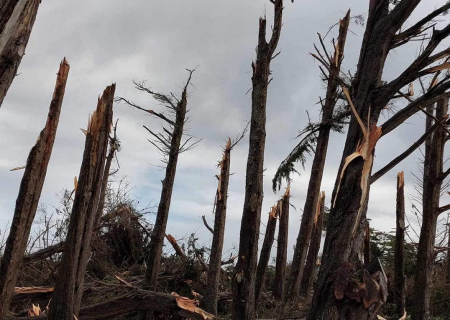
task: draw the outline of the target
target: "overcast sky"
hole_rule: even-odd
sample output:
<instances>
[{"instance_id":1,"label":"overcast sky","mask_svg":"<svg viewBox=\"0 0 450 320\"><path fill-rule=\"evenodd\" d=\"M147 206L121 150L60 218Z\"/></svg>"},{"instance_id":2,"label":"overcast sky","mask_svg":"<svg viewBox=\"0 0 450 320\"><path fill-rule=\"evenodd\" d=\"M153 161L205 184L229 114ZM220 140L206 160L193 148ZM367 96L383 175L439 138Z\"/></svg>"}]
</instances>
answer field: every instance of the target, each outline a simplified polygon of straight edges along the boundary
<instances>
[{"instance_id":1,"label":"overcast sky","mask_svg":"<svg viewBox=\"0 0 450 320\"><path fill-rule=\"evenodd\" d=\"M267 0L171 0L161 1L139 0L128 1L108 0L47 0L42 2L25 55L16 78L0 110L0 230L11 220L23 171L10 172L11 168L24 165L29 151L45 123L60 60L66 56L71 66L57 135L41 199L43 203L57 206L60 190L73 188L73 177L79 174L85 138L79 129L86 127L89 114L95 109L97 98L108 84L117 83L116 95L128 98L147 108L161 108L149 96L134 89L132 79L146 79L153 89L163 92L180 92L187 76L186 68L197 68L189 96L190 120L188 133L204 139L197 148L180 156L167 231L177 238L196 231L202 244L209 244L211 236L202 224L201 216L206 215L209 222L213 221L212 210L216 187L217 165L226 137L238 135L250 118L252 95L246 93L251 87L251 62L255 56L259 17L267 13L269 35L273 17L272 4ZM279 164L296 144L295 134L307 124L307 109L313 119L318 119L317 99L325 94L316 63L308 54L317 40L317 32L324 34L351 8L353 15L367 13L369 0L297 0L294 4L286 0L284 24L278 48L282 52L271 64L273 79L269 88L267 108L267 137L265 159L265 191L262 220L265 225L269 209L280 196L271 192L271 180ZM142 124L158 130L160 122L141 112L117 103L114 107L114 119L120 118L118 135L122 143L122 150L119 154L120 172L134 188L132 192L141 204L158 203L163 175L159 154L147 141L148 136ZM409 195L414 193L412 172L416 172L420 154L416 152L372 186L368 214L373 227L386 231L395 227L396 173L405 170L406 191ZM225 241L227 250L238 243L243 204L248 140L248 135L232 152L227 220ZM381 167L403 151L424 132L424 117L419 114L378 143L374 171ZM291 201L297 209L290 212L289 257L297 236L309 177L310 157L306 171L300 170L301 176L294 176ZM345 135L334 134L331 138L322 187L329 202L342 152ZM390 53L383 79L388 80L399 74L419 52L419 44L415 43ZM355 72L364 27L352 23L345 52L344 68ZM410 20L409 25L445 1L428 0L421 3ZM325 40L328 47L336 29ZM148 219L154 222L155 215L149 215ZM381 116L380 124L388 118Z\"/></svg>"}]
</instances>

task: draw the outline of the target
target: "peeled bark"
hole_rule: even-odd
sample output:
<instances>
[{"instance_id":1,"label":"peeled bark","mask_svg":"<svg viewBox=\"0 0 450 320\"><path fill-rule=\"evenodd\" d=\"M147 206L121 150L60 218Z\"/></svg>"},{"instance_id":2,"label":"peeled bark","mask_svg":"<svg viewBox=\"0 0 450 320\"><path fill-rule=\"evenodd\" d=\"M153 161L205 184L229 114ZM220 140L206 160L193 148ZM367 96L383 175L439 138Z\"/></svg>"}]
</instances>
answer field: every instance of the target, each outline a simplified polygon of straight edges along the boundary
<instances>
[{"instance_id":1,"label":"peeled bark","mask_svg":"<svg viewBox=\"0 0 450 320\"><path fill-rule=\"evenodd\" d=\"M442 182L441 178L444 159L444 148L446 136L446 131L442 128L438 128L434 133L431 141L429 162L427 163L428 167L424 167L423 195L422 202L423 205L422 212L423 217L417 255L417 260L414 286L411 313L411 320L428 320L430 317L430 301L432 274L435 257L434 249L437 223L439 212L439 204ZM441 120L447 113L449 100L446 98L437 103L436 110L436 118Z\"/></svg>"},{"instance_id":2,"label":"peeled bark","mask_svg":"<svg viewBox=\"0 0 450 320\"><path fill-rule=\"evenodd\" d=\"M285 301L286 270L287 261L288 239L289 220L290 198L290 189L289 185L281 201L281 209L278 214L279 220L279 228L277 246L277 251L273 292L274 297L280 301Z\"/></svg>"},{"instance_id":3,"label":"peeled bark","mask_svg":"<svg viewBox=\"0 0 450 320\"><path fill-rule=\"evenodd\" d=\"M61 109L70 66L65 59L61 62L56 82L55 88L49 110L47 121L28 157L17 200L13 219L0 266L0 319L6 317L15 285L26 248L32 225L35 216L46 175L58 126Z\"/></svg>"},{"instance_id":4,"label":"peeled bark","mask_svg":"<svg viewBox=\"0 0 450 320\"><path fill-rule=\"evenodd\" d=\"M105 89L101 98L99 98L97 108L89 120L86 136L85 148L71 215L63 252L55 284L55 291L50 304L48 319L53 320L73 320L73 315L78 316L83 292L85 273L91 250L91 239L98 206L102 180L104 173L105 163L110 129L112 124L113 106L115 83Z\"/></svg>"},{"instance_id":5,"label":"peeled bark","mask_svg":"<svg viewBox=\"0 0 450 320\"><path fill-rule=\"evenodd\" d=\"M212 243L211 248L206 289L203 301L205 305L205 310L217 316L217 310L218 292L220 279L222 260L222 254L226 220L226 216L228 192L228 188L230 172L230 164L231 140L229 139L223 153L223 157L219 165L220 167L220 172L218 186L216 193L215 214L215 218Z\"/></svg>"},{"instance_id":6,"label":"peeled bark","mask_svg":"<svg viewBox=\"0 0 450 320\"><path fill-rule=\"evenodd\" d=\"M308 256L306 262L304 274L302 279L301 290L300 294L304 297L309 297L313 284L314 277L317 261L319 251L322 237L322 231L324 214L325 202L325 193L323 190L320 195L319 200L316 207L316 213L314 219L313 230L308 252Z\"/></svg>"},{"instance_id":7,"label":"peeled bark","mask_svg":"<svg viewBox=\"0 0 450 320\"><path fill-rule=\"evenodd\" d=\"M255 309L260 296L264 285L266 272L270 258L271 250L273 245L276 227L277 219L277 214L279 210L280 205L278 202L277 205L272 208L269 214L264 241L261 250L259 261L257 266L255 286Z\"/></svg>"},{"instance_id":8,"label":"peeled bark","mask_svg":"<svg viewBox=\"0 0 450 320\"><path fill-rule=\"evenodd\" d=\"M350 10L340 22L339 35L333 58L330 62L330 69L328 77L327 89L325 102L322 108L322 118L321 123L326 124L320 128L318 135L308 188L301 224L296 244L290 271L288 292L293 299L299 294L307 255L308 247L313 226L313 222L325 165L334 109L338 98L339 79L339 74L344 55L344 51L350 19Z\"/></svg>"},{"instance_id":9,"label":"peeled bark","mask_svg":"<svg viewBox=\"0 0 450 320\"><path fill-rule=\"evenodd\" d=\"M268 44L266 40L266 19L260 18L259 22L259 32L256 61L252 63L253 74L252 79L252 107L250 127L250 139L246 173L246 181L243 212L241 224L238 259L232 281L233 300L232 307L232 318L236 320L255 320L255 287L260 223L263 192L264 155L266 135L266 108L270 69L270 64L279 40L282 26L283 6L283 0L273 0L274 10L274 23L272 29L272 36Z\"/></svg>"},{"instance_id":10,"label":"peeled bark","mask_svg":"<svg viewBox=\"0 0 450 320\"><path fill-rule=\"evenodd\" d=\"M23 56L33 27L41 0L5 0L0 5L0 108L9 88L11 85L16 74Z\"/></svg>"},{"instance_id":11,"label":"peeled bark","mask_svg":"<svg viewBox=\"0 0 450 320\"><path fill-rule=\"evenodd\" d=\"M396 235L395 250L394 273L394 303L396 306L396 311L397 315L403 315L405 310L405 276L404 272L405 266L404 254L405 232L405 208L404 185L404 173L402 171L398 173L397 180L397 189L396 212Z\"/></svg>"},{"instance_id":12,"label":"peeled bark","mask_svg":"<svg viewBox=\"0 0 450 320\"><path fill-rule=\"evenodd\" d=\"M152 233L146 260L147 268L145 276L148 287L152 290L156 290L158 277L165 234L175 179L177 165L181 142L183 134L187 108L187 89L192 73L191 71L189 79L182 93L182 95L175 109L176 115L175 121L171 135L171 140L166 169L165 177L162 183L162 190L156 219Z\"/></svg>"}]
</instances>

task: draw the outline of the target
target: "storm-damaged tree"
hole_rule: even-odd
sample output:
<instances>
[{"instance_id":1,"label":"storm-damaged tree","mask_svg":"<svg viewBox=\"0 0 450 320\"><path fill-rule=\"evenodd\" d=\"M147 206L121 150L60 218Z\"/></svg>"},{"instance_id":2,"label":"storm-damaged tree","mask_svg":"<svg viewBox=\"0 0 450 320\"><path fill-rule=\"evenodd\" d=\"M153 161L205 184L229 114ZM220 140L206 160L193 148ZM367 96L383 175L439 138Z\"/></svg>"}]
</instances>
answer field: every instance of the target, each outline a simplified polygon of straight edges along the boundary
<instances>
[{"instance_id":1,"label":"storm-damaged tree","mask_svg":"<svg viewBox=\"0 0 450 320\"><path fill-rule=\"evenodd\" d=\"M435 259L435 253L434 249L435 245L436 231L438 217L441 212L439 206L442 182L447 177L450 171L443 173L444 153L444 149L445 143L448 138L448 132L444 127L439 127L433 134L430 140L429 151L429 158L424 161L423 175L422 210L422 222L417 255L416 269L411 312L411 316L412 320L426 320L430 318L430 306L431 282L433 267ZM447 96L437 102L435 110L435 118L440 119L447 117L449 97Z\"/></svg>"},{"instance_id":2,"label":"storm-damaged tree","mask_svg":"<svg viewBox=\"0 0 450 320\"><path fill-rule=\"evenodd\" d=\"M404 255L405 235L405 208L404 185L404 174L402 170L397 176L397 185L396 208L396 229L395 250L394 273L394 303L396 306L396 311L397 315L403 315L405 310L405 259Z\"/></svg>"},{"instance_id":3,"label":"storm-damaged tree","mask_svg":"<svg viewBox=\"0 0 450 320\"><path fill-rule=\"evenodd\" d=\"M386 279L382 269L370 275L367 269L361 270L362 266L358 258L362 249L372 166L375 146L380 137L388 134L407 119L427 105L440 100L450 86L449 76L445 75L433 84L432 88L416 99L412 99L412 89L407 94L401 91L415 80L448 68L450 64L446 62L439 62L450 54L450 49L436 50L438 46L450 33L450 25L440 30L427 28L430 21L450 7L448 3L408 28L401 29L421 0L399 0L392 7L389 0L371 0L367 22L356 73L350 92L343 86L343 90L352 109L353 115L349 127L339 172L332 198L332 206L328 222L322 262L309 314L307 319L372 319L381 305L386 301ZM383 82L382 78L385 62L390 51L428 32L432 32L423 49L416 59L396 78L389 82ZM381 112L393 99L407 97L409 102L380 127L376 126ZM363 274L363 282L355 281L353 276ZM328 69L328 64L324 60L323 66Z\"/></svg>"},{"instance_id":4,"label":"storm-damaged tree","mask_svg":"<svg viewBox=\"0 0 450 320\"><path fill-rule=\"evenodd\" d=\"M255 281L257 262L259 233L263 192L264 155L266 135L266 109L270 70L270 64L276 55L274 55L281 34L283 11L283 0L270 0L274 7L274 23L272 27L272 35L269 42L266 41L266 18L259 18L259 30L256 61L252 62L252 106L250 126L250 135L249 152L247 162L245 192L243 214L241 223L238 259L232 281L233 300L232 305L232 318L238 320L255 320Z\"/></svg>"},{"instance_id":5,"label":"storm-damaged tree","mask_svg":"<svg viewBox=\"0 0 450 320\"><path fill-rule=\"evenodd\" d=\"M275 270L275 274L273 286L273 293L274 297L280 301L284 301L285 297L286 273L287 258L288 242L289 218L290 200L290 187L289 184L281 200L281 210L279 210L278 216L280 220L279 223L279 229L277 241L277 252Z\"/></svg>"},{"instance_id":6,"label":"storm-damaged tree","mask_svg":"<svg viewBox=\"0 0 450 320\"><path fill-rule=\"evenodd\" d=\"M5 0L0 3L0 107L15 77L26 48L36 17L41 0Z\"/></svg>"},{"instance_id":7,"label":"storm-damaged tree","mask_svg":"<svg viewBox=\"0 0 450 320\"><path fill-rule=\"evenodd\" d=\"M319 39L325 53L322 55L316 46L317 55L312 55L321 60L328 66L328 74L320 67L327 84L326 96L325 99L320 101L322 108L322 118L319 125L309 124L299 135L305 135L299 143L281 164L277 171L273 180L273 187L274 191L279 187L283 178L289 180L290 174L296 171L294 167L295 162L300 161L304 165L306 158L306 153L315 152L311 172L300 228L298 235L291 267L288 284L287 293L291 298L295 298L299 293L307 253L311 235L313 222L325 164L328 147L328 143L331 130L342 132L343 125L342 120L349 115L345 108L339 110L334 114L336 104L340 95L339 88L340 71L342 62L344 57L344 51L350 19L350 11L348 11L345 17L339 22L339 35L336 43L334 47L334 54L331 58L319 33Z\"/></svg>"},{"instance_id":8,"label":"storm-damaged tree","mask_svg":"<svg viewBox=\"0 0 450 320\"><path fill-rule=\"evenodd\" d=\"M313 222L313 229L306 262L305 267L304 274L302 278L301 286L300 295L304 297L309 297L312 287L314 278L318 255L320 248L322 236L322 231L325 209L325 193L326 192L322 191L319 196L316 207L316 210Z\"/></svg>"},{"instance_id":9,"label":"storm-damaged tree","mask_svg":"<svg viewBox=\"0 0 450 320\"><path fill-rule=\"evenodd\" d=\"M217 308L219 284L222 262L222 256L226 219L229 180L230 174L230 163L231 151L244 136L248 128L245 128L241 135L232 142L231 139L228 139L224 150L222 159L219 163L220 173L218 177L218 186L215 198L215 217L210 257L207 276L207 284L203 301L205 306L205 310L217 316Z\"/></svg>"},{"instance_id":10,"label":"storm-damaged tree","mask_svg":"<svg viewBox=\"0 0 450 320\"><path fill-rule=\"evenodd\" d=\"M276 227L277 219L278 214L281 209L281 202L279 201L272 207L270 212L269 212L267 225L263 243L256 272L255 287L255 308L257 307L257 303L260 297L263 287L264 287L265 277L268 265L275 236Z\"/></svg>"},{"instance_id":11,"label":"storm-damaged tree","mask_svg":"<svg viewBox=\"0 0 450 320\"><path fill-rule=\"evenodd\" d=\"M165 177L162 181L162 190L155 223L152 232L146 260L147 268L145 278L149 289L156 290L162 252L169 212L179 154L194 148L200 140L191 143L193 138L192 135L182 144L185 123L189 118L185 116L188 112L187 106L188 100L188 88L191 81L194 70L187 70L189 74L180 97L172 93L168 95L156 92L147 86L145 82L134 82L136 87L139 91L147 93L167 108L169 115L156 112L150 109L145 109L124 98L118 98L118 101L122 101L133 107L146 112L164 121L170 128L163 127L162 132L156 133L145 126L144 127L152 136L154 140L148 140L164 157L163 161L166 165L165 173Z\"/></svg>"},{"instance_id":12,"label":"storm-damaged tree","mask_svg":"<svg viewBox=\"0 0 450 320\"><path fill-rule=\"evenodd\" d=\"M48 320L74 320L74 315L78 317L83 292L85 273L91 250L91 241L98 205L107 152L110 129L112 125L113 107L115 83L105 89L102 96L98 100L97 108L88 121L87 129L83 131L86 135L85 146L77 187L75 194L69 225L60 264L56 278L54 292L49 308Z\"/></svg>"},{"instance_id":13,"label":"storm-damaged tree","mask_svg":"<svg viewBox=\"0 0 450 320\"><path fill-rule=\"evenodd\" d=\"M27 245L33 221L36 213L48 166L51 155L56 134L70 66L65 59L61 62L45 128L41 132L34 147L30 151L24 173L21 183L10 231L0 265L0 319L5 318L9 309L10 302L13 294L19 271Z\"/></svg>"}]
</instances>

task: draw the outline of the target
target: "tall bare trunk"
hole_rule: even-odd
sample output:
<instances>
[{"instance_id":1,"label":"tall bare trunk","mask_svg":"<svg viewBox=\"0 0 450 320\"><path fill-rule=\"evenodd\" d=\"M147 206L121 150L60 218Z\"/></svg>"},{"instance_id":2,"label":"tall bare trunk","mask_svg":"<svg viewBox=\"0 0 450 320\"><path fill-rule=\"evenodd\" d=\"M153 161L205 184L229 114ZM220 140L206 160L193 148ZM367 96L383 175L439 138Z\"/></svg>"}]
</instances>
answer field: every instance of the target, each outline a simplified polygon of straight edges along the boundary
<instances>
[{"instance_id":1,"label":"tall bare trunk","mask_svg":"<svg viewBox=\"0 0 450 320\"><path fill-rule=\"evenodd\" d=\"M41 0L4 0L0 5L0 108L9 88L11 85L16 74L23 56L33 27Z\"/></svg>"},{"instance_id":2,"label":"tall bare trunk","mask_svg":"<svg viewBox=\"0 0 450 320\"><path fill-rule=\"evenodd\" d=\"M369 222L368 222L365 228L364 247L364 264L366 267L370 264L371 260L371 256L370 231L370 227Z\"/></svg>"},{"instance_id":3,"label":"tall bare trunk","mask_svg":"<svg viewBox=\"0 0 450 320\"><path fill-rule=\"evenodd\" d=\"M50 305L48 320L73 320L73 315L77 316L80 308L86 268L91 250L90 244L92 236L95 217L97 211L102 180L104 173L109 134L112 121L115 83L105 89L101 98L99 98L97 108L90 119L86 133L85 148L81 167L66 239L55 285L55 290Z\"/></svg>"},{"instance_id":4,"label":"tall bare trunk","mask_svg":"<svg viewBox=\"0 0 450 320\"><path fill-rule=\"evenodd\" d=\"M423 217L418 248L416 269L413 296L413 302L411 310L411 320L428 320L430 317L430 291L433 266L435 259L434 247L435 243L436 229L437 221L439 213L439 202L442 183L441 179L444 157L444 147L446 136L446 131L442 128L438 128L433 134L430 148L429 167L424 169L423 193L422 196L423 207L422 212ZM446 98L437 103L436 110L436 119L442 119L447 113L449 100Z\"/></svg>"},{"instance_id":5,"label":"tall bare trunk","mask_svg":"<svg viewBox=\"0 0 450 320\"><path fill-rule=\"evenodd\" d=\"M321 241L322 237L322 232L323 222L325 203L325 193L323 190L320 195L319 200L317 203L315 216L314 219L313 230L308 252L308 255L305 267L304 276L303 274L300 294L304 297L309 297L312 288L318 255L320 248Z\"/></svg>"},{"instance_id":6,"label":"tall bare trunk","mask_svg":"<svg viewBox=\"0 0 450 320\"><path fill-rule=\"evenodd\" d=\"M404 254L405 230L405 209L404 186L404 174L402 170L397 176L397 188L396 211L396 235L395 250L394 273L394 302L396 306L396 311L397 315L403 315L405 308L405 276L404 271L405 267Z\"/></svg>"},{"instance_id":7,"label":"tall bare trunk","mask_svg":"<svg viewBox=\"0 0 450 320\"><path fill-rule=\"evenodd\" d=\"M233 293L232 318L236 320L255 320L255 281L257 264L258 246L262 202L263 198L263 184L264 156L266 132L266 113L267 93L270 71L270 64L279 40L282 26L283 6L283 0L273 0L274 10L274 22L272 30L272 36L269 42L266 41L266 19L260 18L259 22L259 32L256 61L252 63L253 74L252 79L252 107L250 127L250 140L246 174L246 182L243 213L242 217L238 258L232 282Z\"/></svg>"},{"instance_id":8,"label":"tall bare trunk","mask_svg":"<svg viewBox=\"0 0 450 320\"><path fill-rule=\"evenodd\" d=\"M7 314L17 278L26 248L31 228L36 212L42 189L45 180L48 164L50 159L55 138L69 71L70 67L65 59L61 62L45 128L41 132L35 145L31 150L28 157L24 174L22 179L14 213L13 219L0 266L0 319L5 318Z\"/></svg>"},{"instance_id":9,"label":"tall bare trunk","mask_svg":"<svg viewBox=\"0 0 450 320\"><path fill-rule=\"evenodd\" d=\"M279 224L279 228L277 246L277 254L276 261L275 274L273 288L273 293L276 299L283 301L285 300L286 271L287 260L288 240L289 219L290 199L290 188L289 185L287 189L281 200L281 209L278 215L280 220Z\"/></svg>"},{"instance_id":10,"label":"tall bare trunk","mask_svg":"<svg viewBox=\"0 0 450 320\"><path fill-rule=\"evenodd\" d=\"M257 267L255 285L255 300L256 298L255 307L256 307L261 294L262 290L264 286L266 272L270 258L271 250L273 245L275 233L276 228L277 216L279 210L279 203L277 203L276 206L272 207L271 211L269 214L264 240L261 250L259 261Z\"/></svg>"},{"instance_id":11,"label":"tall bare trunk","mask_svg":"<svg viewBox=\"0 0 450 320\"><path fill-rule=\"evenodd\" d=\"M301 224L296 244L290 272L288 289L291 297L295 298L299 293L310 239L313 225L314 216L324 170L328 147L328 144L332 123L333 112L338 98L339 78L339 74L344 55L344 51L350 19L350 10L340 22L339 35L333 58L330 62L330 69L328 79L326 97L325 102L322 108L322 118L321 123L324 124L320 129L318 135L308 188Z\"/></svg>"},{"instance_id":12,"label":"tall bare trunk","mask_svg":"<svg viewBox=\"0 0 450 320\"><path fill-rule=\"evenodd\" d=\"M220 167L221 171L219 177L218 188L216 193L215 214L214 230L208 271L207 285L204 297L205 310L217 316L217 308L218 292L222 259L222 253L224 237L226 218L229 179L230 173L230 162L231 140L229 139L223 153L223 157L220 163Z\"/></svg>"}]
</instances>

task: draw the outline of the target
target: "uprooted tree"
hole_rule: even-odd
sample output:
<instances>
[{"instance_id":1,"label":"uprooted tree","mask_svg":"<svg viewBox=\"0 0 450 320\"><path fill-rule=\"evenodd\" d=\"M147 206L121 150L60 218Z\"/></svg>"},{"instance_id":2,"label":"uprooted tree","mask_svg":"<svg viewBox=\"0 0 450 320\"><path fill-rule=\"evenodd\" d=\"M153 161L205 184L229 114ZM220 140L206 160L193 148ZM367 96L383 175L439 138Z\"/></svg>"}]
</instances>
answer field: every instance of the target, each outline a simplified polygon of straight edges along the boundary
<instances>
[{"instance_id":1,"label":"uprooted tree","mask_svg":"<svg viewBox=\"0 0 450 320\"><path fill-rule=\"evenodd\" d=\"M179 154L192 149L199 141L192 142L193 137L191 136L182 143L182 139L185 132L184 126L187 120L188 88L190 84L194 70L187 70L189 75L180 97L171 93L167 95L153 91L143 82L134 82L136 87L139 91L148 93L152 95L154 99L162 104L166 107L170 114L169 116L154 111L150 109L145 109L124 98L119 98L118 101L122 101L133 107L146 112L164 121L165 125L169 125L169 129L164 127L162 132L156 133L144 126L145 129L152 135L153 139L148 141L159 150L164 157L164 161L166 164L165 177L162 181L162 190L155 223L152 231L151 240L148 251L146 278L147 284L150 289L156 290L163 246L171 201L175 178Z\"/></svg>"},{"instance_id":2,"label":"uprooted tree","mask_svg":"<svg viewBox=\"0 0 450 320\"><path fill-rule=\"evenodd\" d=\"M416 80L449 67L447 62L439 62L450 54L450 49L440 51L436 48L450 33L450 25L440 30L432 30L430 38L417 58L396 78L389 82L383 82L382 78L385 62L390 51L429 31L426 27L429 22L443 12L441 7L409 28L401 29L404 24L420 2L420 0L401 0L392 5L389 0L370 0L367 23L356 73L349 92L342 82L343 90L352 109L353 114L350 123L341 163L332 198L332 206L328 222L322 262L308 319L371 319L376 312L386 300L386 280L382 270L371 274L365 269L361 271L362 266L358 259L358 255L362 248L366 218L366 214L370 185L370 176L373 162L374 150L378 140L389 133L425 106L440 100L450 86L449 76L444 75L426 92L416 99L411 98L411 90L407 93L400 91ZM407 97L408 103L381 126L377 126L380 114L390 101L399 98ZM360 295L355 295L349 289L359 285L366 292L362 299ZM364 275L361 283L350 279L356 272ZM414 319L426 319L426 317L418 317ZM329 68L325 60L324 67Z\"/></svg>"}]
</instances>

